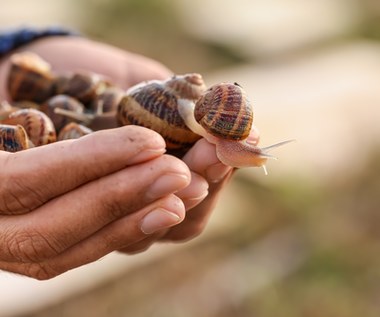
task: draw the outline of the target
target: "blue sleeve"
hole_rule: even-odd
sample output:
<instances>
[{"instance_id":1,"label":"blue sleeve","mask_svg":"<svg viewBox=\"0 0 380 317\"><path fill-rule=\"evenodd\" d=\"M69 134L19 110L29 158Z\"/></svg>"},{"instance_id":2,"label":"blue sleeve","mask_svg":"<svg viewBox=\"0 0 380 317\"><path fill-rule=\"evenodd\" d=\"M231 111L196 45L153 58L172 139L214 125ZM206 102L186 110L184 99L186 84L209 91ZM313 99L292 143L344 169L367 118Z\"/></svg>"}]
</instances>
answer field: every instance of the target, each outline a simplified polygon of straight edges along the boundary
<instances>
[{"instance_id":1,"label":"blue sleeve","mask_svg":"<svg viewBox=\"0 0 380 317\"><path fill-rule=\"evenodd\" d=\"M6 54L17 48L27 44L33 41L44 37L53 36L64 36L77 35L79 34L71 30L60 27L51 27L44 29L37 29L26 27L8 31L0 32L0 58Z\"/></svg>"}]
</instances>

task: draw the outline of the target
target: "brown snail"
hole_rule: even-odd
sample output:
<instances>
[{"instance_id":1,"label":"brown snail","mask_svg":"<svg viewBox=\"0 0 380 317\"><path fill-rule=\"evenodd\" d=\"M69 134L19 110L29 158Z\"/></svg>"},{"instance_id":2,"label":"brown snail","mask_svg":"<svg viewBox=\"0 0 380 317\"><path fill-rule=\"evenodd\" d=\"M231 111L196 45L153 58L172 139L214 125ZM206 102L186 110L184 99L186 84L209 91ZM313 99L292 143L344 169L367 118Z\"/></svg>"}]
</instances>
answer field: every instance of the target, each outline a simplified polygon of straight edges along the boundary
<instances>
[{"instance_id":1,"label":"brown snail","mask_svg":"<svg viewBox=\"0 0 380 317\"><path fill-rule=\"evenodd\" d=\"M15 152L27 149L31 146L26 132L24 128L20 125L10 125L0 124L0 151Z\"/></svg>"},{"instance_id":2,"label":"brown snail","mask_svg":"<svg viewBox=\"0 0 380 317\"><path fill-rule=\"evenodd\" d=\"M50 118L42 112L38 110L34 109L21 109L11 113L8 118L1 121L0 124L12 125L16 126L18 125L22 126L25 130L30 140L34 146L38 146L48 144L56 141L56 135L55 128Z\"/></svg>"},{"instance_id":3,"label":"brown snail","mask_svg":"<svg viewBox=\"0 0 380 317\"><path fill-rule=\"evenodd\" d=\"M177 153L181 154L191 147L202 136L193 132L188 128L179 111L179 104L193 104L202 94L206 88L201 75L197 74L188 74L180 76L176 76L164 81L150 81L131 87L120 101L118 109L117 118L120 125L127 125L131 124L143 126L156 131L164 137L168 150Z\"/></svg>"},{"instance_id":4,"label":"brown snail","mask_svg":"<svg viewBox=\"0 0 380 317\"><path fill-rule=\"evenodd\" d=\"M54 77L50 65L36 54L29 52L25 52L23 53L12 55L10 68L7 83L9 95L13 101L21 101L26 100L36 102L42 102L54 94Z\"/></svg>"},{"instance_id":5,"label":"brown snail","mask_svg":"<svg viewBox=\"0 0 380 317\"><path fill-rule=\"evenodd\" d=\"M84 113L84 105L76 99L66 95L60 94L54 96L50 98L44 103L40 106L40 110L44 112L52 121L54 125L57 132L61 130L65 125L72 121L69 117L60 115L56 113L55 109L63 109L75 112L76 113Z\"/></svg>"},{"instance_id":6,"label":"brown snail","mask_svg":"<svg viewBox=\"0 0 380 317\"><path fill-rule=\"evenodd\" d=\"M251 105L244 91L238 84L222 83L213 86L206 90L201 75L197 74L189 74L181 76L176 76L165 81L152 81L137 85L129 89L119 104L118 119L121 124L138 124L154 130L159 133L165 138L168 148L177 150L186 149L202 136L212 143L216 145L217 156L224 164L234 167L254 167L262 166L266 173L265 164L268 158L273 158L268 151L291 141L285 141L262 149L246 140L252 130L253 112Z\"/></svg>"},{"instance_id":7,"label":"brown snail","mask_svg":"<svg viewBox=\"0 0 380 317\"><path fill-rule=\"evenodd\" d=\"M76 139L88 134L92 133L93 131L87 127L77 123L73 122L71 122L64 126L60 131L58 135L57 140L60 141L70 139Z\"/></svg>"}]
</instances>

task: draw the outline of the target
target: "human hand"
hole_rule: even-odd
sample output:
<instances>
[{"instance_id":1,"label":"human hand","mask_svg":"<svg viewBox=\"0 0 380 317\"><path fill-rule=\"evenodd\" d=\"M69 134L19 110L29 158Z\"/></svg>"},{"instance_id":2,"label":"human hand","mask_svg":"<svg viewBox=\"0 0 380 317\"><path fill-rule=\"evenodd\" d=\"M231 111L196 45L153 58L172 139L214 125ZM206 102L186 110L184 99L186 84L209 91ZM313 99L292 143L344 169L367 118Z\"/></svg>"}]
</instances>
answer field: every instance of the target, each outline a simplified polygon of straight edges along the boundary
<instances>
[{"instance_id":1,"label":"human hand","mask_svg":"<svg viewBox=\"0 0 380 317\"><path fill-rule=\"evenodd\" d=\"M1 177L0 190L0 269L7 270L40 279L51 278L70 269L96 260L114 250L121 249L146 237L146 233L179 223L185 216L185 208L181 200L172 194L190 184L190 172L183 162L173 157L164 154L165 144L162 138L154 132L141 127L129 126L116 129L100 131L76 140L64 141L15 153L0 152Z\"/></svg>"},{"instance_id":2,"label":"human hand","mask_svg":"<svg viewBox=\"0 0 380 317\"><path fill-rule=\"evenodd\" d=\"M165 240L176 241L187 240L199 234L203 229L217 201L218 195L232 174L232 169L221 164L215 153L215 147L204 140L200 140L183 158L183 162L163 154L162 141L154 132L135 127L126 127L121 129L99 132L80 140L54 144L14 154L0 153L0 166L6 162L18 162L17 169L14 163L4 175L9 185L0 185L0 212L4 221L0 227L0 254L0 268L41 279L51 278L67 270L93 261L114 250L130 253L142 252L155 242ZM170 73L166 68L155 62L111 47L81 38L48 38L23 47L40 55L50 63L56 71L83 69L99 73L111 79L117 84L125 88L143 80L168 77ZM165 191L161 184L162 196L151 200L144 198L141 194L154 179L168 173L168 169L182 172L182 177L170 182L171 190ZM159 148L140 160L129 162L129 155L121 150L143 151L154 144ZM0 66L0 83L4 83L7 63L6 59ZM128 138L126 131L141 135L133 142ZM116 186L96 186L104 181L108 181ZM102 162L107 166L103 173L99 172ZM111 155L119 165L110 164ZM70 157L73 146L77 152L75 156ZM158 174L149 175L150 168ZM142 187L135 186L135 181L139 181ZM0 94L6 87L0 85ZM93 163L84 165L85 159ZM122 143L118 152L110 144L116 148ZM96 163L94 157L100 159ZM175 225L171 230L166 229Z\"/></svg>"},{"instance_id":3,"label":"human hand","mask_svg":"<svg viewBox=\"0 0 380 317\"><path fill-rule=\"evenodd\" d=\"M203 138L196 143L182 159L190 169L192 177L190 185L176 193L177 197L181 198L184 203L186 210L186 217L182 222L172 227L163 229L149 235L144 239L138 242L132 244L120 251L130 254L137 253L147 250L153 244L158 241L185 241L195 237L202 233L207 224L221 193L231 179L235 169L225 165L217 158L216 153L215 145L211 144ZM247 140L251 143L255 145L259 144L260 133L254 126Z\"/></svg>"}]
</instances>

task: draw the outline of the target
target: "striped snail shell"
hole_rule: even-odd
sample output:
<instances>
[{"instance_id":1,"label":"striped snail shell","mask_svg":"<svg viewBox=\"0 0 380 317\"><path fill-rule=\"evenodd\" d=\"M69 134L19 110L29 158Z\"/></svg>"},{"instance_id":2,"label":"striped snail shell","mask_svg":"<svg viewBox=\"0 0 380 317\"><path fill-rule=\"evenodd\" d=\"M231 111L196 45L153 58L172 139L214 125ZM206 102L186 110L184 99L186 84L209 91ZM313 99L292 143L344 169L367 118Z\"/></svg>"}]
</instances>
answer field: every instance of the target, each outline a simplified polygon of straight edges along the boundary
<instances>
[{"instance_id":1,"label":"striped snail shell","mask_svg":"<svg viewBox=\"0 0 380 317\"><path fill-rule=\"evenodd\" d=\"M236 140L242 140L247 138L251 131L253 119L253 112L251 104L242 88L238 84L222 83L211 86L197 101L194 110L194 116L197 122L209 133L214 136L225 139Z\"/></svg>"},{"instance_id":2,"label":"striped snail shell","mask_svg":"<svg viewBox=\"0 0 380 317\"><path fill-rule=\"evenodd\" d=\"M27 134L24 128L20 125L10 125L0 124L0 151L15 152L30 148L29 147L29 142Z\"/></svg>"},{"instance_id":3,"label":"striped snail shell","mask_svg":"<svg viewBox=\"0 0 380 317\"><path fill-rule=\"evenodd\" d=\"M51 71L50 65L34 53L28 52L22 52L24 53L14 54L10 60L11 64L8 76L7 83L8 91L9 95L13 101L27 100L37 102L43 102L53 94L54 90L54 77Z\"/></svg>"},{"instance_id":4,"label":"striped snail shell","mask_svg":"<svg viewBox=\"0 0 380 317\"><path fill-rule=\"evenodd\" d=\"M72 123L69 123L61 129L58 135L58 141L60 141L70 139L76 139L93 132L92 130L80 124L74 122L70 122Z\"/></svg>"},{"instance_id":5,"label":"striped snail shell","mask_svg":"<svg viewBox=\"0 0 380 317\"><path fill-rule=\"evenodd\" d=\"M130 88L120 102L118 108L117 118L120 125L127 125L131 124L143 126L153 130L164 136L168 151L185 151L201 137L189 130L178 110L178 104L185 103L193 104L199 98L206 88L202 76L198 74L186 74L184 75L178 75L164 81L150 81L142 83Z\"/></svg>"},{"instance_id":6,"label":"striped snail shell","mask_svg":"<svg viewBox=\"0 0 380 317\"><path fill-rule=\"evenodd\" d=\"M55 128L51 120L47 115L40 111L35 109L21 109L12 113L11 113L7 119L2 120L1 124L2 123L10 125L21 125L25 130L31 142L36 146L48 144L56 141L56 135Z\"/></svg>"}]
</instances>

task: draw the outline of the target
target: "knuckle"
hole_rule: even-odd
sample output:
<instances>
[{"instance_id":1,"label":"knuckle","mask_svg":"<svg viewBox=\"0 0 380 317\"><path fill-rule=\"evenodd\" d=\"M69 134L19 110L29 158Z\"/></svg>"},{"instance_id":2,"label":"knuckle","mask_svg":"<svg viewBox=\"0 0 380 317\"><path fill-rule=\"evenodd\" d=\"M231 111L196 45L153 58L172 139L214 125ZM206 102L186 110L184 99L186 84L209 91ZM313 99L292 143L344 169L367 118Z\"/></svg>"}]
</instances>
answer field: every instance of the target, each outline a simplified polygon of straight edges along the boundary
<instances>
[{"instance_id":1,"label":"knuckle","mask_svg":"<svg viewBox=\"0 0 380 317\"><path fill-rule=\"evenodd\" d=\"M18 231L8 237L8 243L7 243L9 252L13 258L23 263L29 263L27 262L35 263L54 256L58 255L58 251L53 246L52 242L46 236L42 234L37 231L25 230L21 230L23 231Z\"/></svg>"},{"instance_id":2,"label":"knuckle","mask_svg":"<svg viewBox=\"0 0 380 317\"><path fill-rule=\"evenodd\" d=\"M28 186L23 176L16 173L12 174L6 173L3 175L2 173L2 180L0 190L0 212L4 214L19 214L28 212L41 205L44 203L42 196L37 189L31 186Z\"/></svg>"},{"instance_id":3,"label":"knuckle","mask_svg":"<svg viewBox=\"0 0 380 317\"><path fill-rule=\"evenodd\" d=\"M102 205L104 210L106 211L105 215L106 221L110 221L121 218L121 217L125 216L125 206L118 199L114 199L110 200L108 199L104 201L103 200ZM109 196L118 197L115 195L111 195Z\"/></svg>"}]
</instances>

